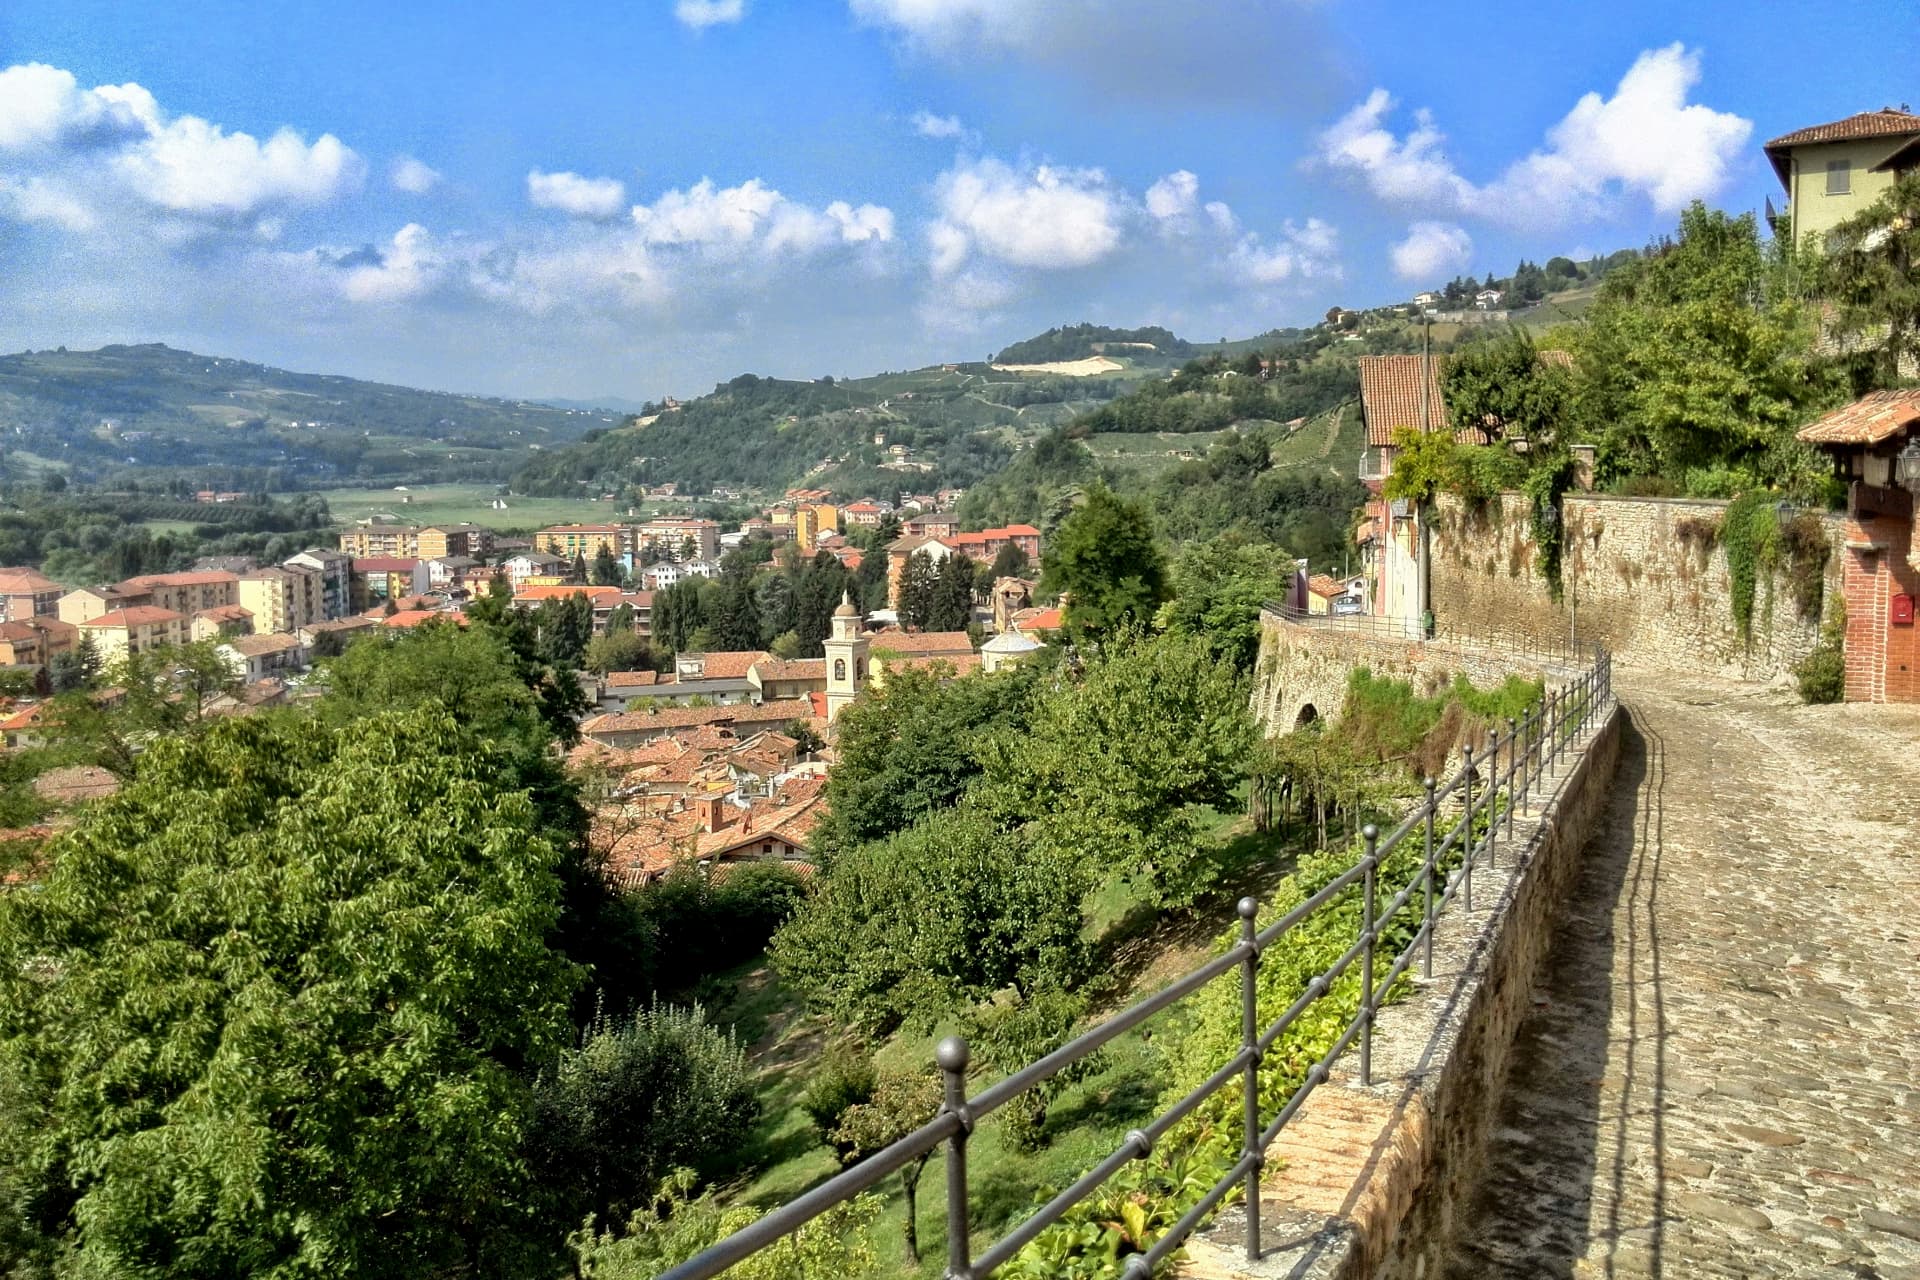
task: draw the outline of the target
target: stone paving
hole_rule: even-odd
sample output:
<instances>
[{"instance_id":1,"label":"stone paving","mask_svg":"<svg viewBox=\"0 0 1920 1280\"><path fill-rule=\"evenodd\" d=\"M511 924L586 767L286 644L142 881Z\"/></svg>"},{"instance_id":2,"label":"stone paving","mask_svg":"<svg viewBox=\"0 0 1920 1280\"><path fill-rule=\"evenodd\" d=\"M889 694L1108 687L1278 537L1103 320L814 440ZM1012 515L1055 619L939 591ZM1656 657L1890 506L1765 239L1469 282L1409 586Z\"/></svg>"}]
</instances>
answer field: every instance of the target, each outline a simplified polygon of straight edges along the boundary
<instances>
[{"instance_id":1,"label":"stone paving","mask_svg":"<svg viewBox=\"0 0 1920 1280\"><path fill-rule=\"evenodd\" d=\"M1631 713L1611 814L1586 852L1582 878L1558 925L1555 949L1518 1042L1482 1185L1462 1218L1448 1277L1839 1277L1920 1280L1920 712L1908 707L1802 708L1781 693L1697 679L1619 673L1622 699Z\"/></svg>"}]
</instances>

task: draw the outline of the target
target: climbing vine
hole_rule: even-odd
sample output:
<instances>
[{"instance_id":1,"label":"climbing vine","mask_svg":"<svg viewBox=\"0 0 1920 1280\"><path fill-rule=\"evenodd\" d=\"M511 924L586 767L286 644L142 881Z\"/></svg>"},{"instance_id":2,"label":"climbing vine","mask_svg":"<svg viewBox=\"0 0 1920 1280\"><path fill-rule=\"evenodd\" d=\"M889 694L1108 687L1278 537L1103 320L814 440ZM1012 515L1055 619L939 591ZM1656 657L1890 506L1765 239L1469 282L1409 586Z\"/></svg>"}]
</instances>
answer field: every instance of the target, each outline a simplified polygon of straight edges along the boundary
<instances>
[{"instance_id":1,"label":"climbing vine","mask_svg":"<svg viewBox=\"0 0 1920 1280\"><path fill-rule=\"evenodd\" d=\"M1537 568L1547 583L1552 599L1558 603L1563 593L1563 556L1565 537L1562 497L1574 479L1574 467L1571 457L1565 454L1545 459L1527 475L1522 487L1530 502L1530 524L1537 551Z\"/></svg>"},{"instance_id":2,"label":"climbing vine","mask_svg":"<svg viewBox=\"0 0 1920 1280\"><path fill-rule=\"evenodd\" d=\"M1752 490L1735 499L1728 507L1722 527L1722 540L1727 554L1732 614L1736 629L1745 644L1752 643L1752 622L1757 585L1761 572L1771 573L1779 555L1779 525L1771 495L1763 490Z\"/></svg>"}]
</instances>

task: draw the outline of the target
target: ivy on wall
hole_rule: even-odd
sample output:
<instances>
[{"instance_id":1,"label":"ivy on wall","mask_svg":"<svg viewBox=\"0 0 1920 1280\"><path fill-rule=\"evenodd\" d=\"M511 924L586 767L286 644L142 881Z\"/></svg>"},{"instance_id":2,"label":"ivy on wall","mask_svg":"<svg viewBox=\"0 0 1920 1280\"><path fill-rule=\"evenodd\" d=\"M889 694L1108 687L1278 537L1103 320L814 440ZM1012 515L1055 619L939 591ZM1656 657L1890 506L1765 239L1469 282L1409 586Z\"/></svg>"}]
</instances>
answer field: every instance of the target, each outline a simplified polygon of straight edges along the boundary
<instances>
[{"instance_id":1,"label":"ivy on wall","mask_svg":"<svg viewBox=\"0 0 1920 1280\"><path fill-rule=\"evenodd\" d=\"M1739 636L1751 646L1755 598L1763 575L1768 585L1770 610L1774 574L1783 574L1797 610L1802 618L1818 617L1822 601L1825 569L1831 550L1818 517L1805 511L1784 522L1780 517L1778 495L1761 489L1742 494L1729 505L1723 522L1722 537L1728 560L1732 614Z\"/></svg>"}]
</instances>

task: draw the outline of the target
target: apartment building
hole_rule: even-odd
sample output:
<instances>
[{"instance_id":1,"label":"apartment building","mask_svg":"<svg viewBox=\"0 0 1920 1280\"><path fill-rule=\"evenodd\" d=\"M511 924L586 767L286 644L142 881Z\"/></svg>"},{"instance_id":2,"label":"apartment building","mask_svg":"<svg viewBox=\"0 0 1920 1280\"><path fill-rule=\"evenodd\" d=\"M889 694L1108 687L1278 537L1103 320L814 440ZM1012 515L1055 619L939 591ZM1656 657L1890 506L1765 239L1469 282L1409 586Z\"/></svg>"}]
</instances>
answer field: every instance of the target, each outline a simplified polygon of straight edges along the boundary
<instances>
[{"instance_id":1,"label":"apartment building","mask_svg":"<svg viewBox=\"0 0 1920 1280\"><path fill-rule=\"evenodd\" d=\"M407 526L380 524L366 524L341 532L338 550L354 559L390 557L418 557L420 530Z\"/></svg>"},{"instance_id":2,"label":"apartment building","mask_svg":"<svg viewBox=\"0 0 1920 1280\"><path fill-rule=\"evenodd\" d=\"M604 549L616 559L625 559L633 554L635 545L633 527L617 524L575 524L552 526L538 531L534 537L534 551L559 556L570 562L583 557L590 565Z\"/></svg>"},{"instance_id":3,"label":"apartment building","mask_svg":"<svg viewBox=\"0 0 1920 1280\"><path fill-rule=\"evenodd\" d=\"M186 642L188 637L187 619L178 612L150 605L143 605L107 612L79 624L81 635L91 638L101 659L109 663L165 645L178 645Z\"/></svg>"},{"instance_id":4,"label":"apartment building","mask_svg":"<svg viewBox=\"0 0 1920 1280\"><path fill-rule=\"evenodd\" d=\"M62 586L31 568L0 568L0 621L16 621L57 613L57 602L66 590Z\"/></svg>"},{"instance_id":5,"label":"apartment building","mask_svg":"<svg viewBox=\"0 0 1920 1280\"><path fill-rule=\"evenodd\" d=\"M493 530L471 523L459 523L423 527L418 532L415 550L407 553L424 560L435 560L453 557L469 557L476 560L483 558L493 550L494 539Z\"/></svg>"},{"instance_id":6,"label":"apartment building","mask_svg":"<svg viewBox=\"0 0 1920 1280\"><path fill-rule=\"evenodd\" d=\"M638 549L654 548L660 558L681 562L692 560L704 561L717 559L719 554L719 526L714 520L692 517L661 517L643 523L637 530Z\"/></svg>"}]
</instances>

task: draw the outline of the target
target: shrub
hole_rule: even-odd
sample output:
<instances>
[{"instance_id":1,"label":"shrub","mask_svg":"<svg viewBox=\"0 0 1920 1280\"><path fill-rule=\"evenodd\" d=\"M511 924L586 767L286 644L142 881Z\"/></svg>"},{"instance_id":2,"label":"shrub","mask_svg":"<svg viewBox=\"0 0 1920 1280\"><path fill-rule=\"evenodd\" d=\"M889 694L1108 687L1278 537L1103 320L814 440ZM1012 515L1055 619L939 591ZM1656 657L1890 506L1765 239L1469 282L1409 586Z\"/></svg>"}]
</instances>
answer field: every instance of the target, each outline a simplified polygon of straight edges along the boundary
<instances>
[{"instance_id":1,"label":"shrub","mask_svg":"<svg viewBox=\"0 0 1920 1280\"><path fill-rule=\"evenodd\" d=\"M1801 699L1808 704L1831 704L1843 701L1845 689L1845 669L1844 646L1846 626L1846 614L1843 602L1836 600L1835 608L1823 628L1819 643L1794 669Z\"/></svg>"},{"instance_id":2,"label":"shrub","mask_svg":"<svg viewBox=\"0 0 1920 1280\"><path fill-rule=\"evenodd\" d=\"M811 1121L821 1142L833 1148L843 1163L847 1163L857 1149L855 1144L839 1135L843 1120L850 1108L870 1102L877 1086L877 1076L872 1062L862 1047L853 1042L841 1041L829 1047L821 1057L802 1094L801 1107Z\"/></svg>"},{"instance_id":3,"label":"shrub","mask_svg":"<svg viewBox=\"0 0 1920 1280\"><path fill-rule=\"evenodd\" d=\"M619 1216L650 1196L661 1179L677 1167L689 1167L704 1177L726 1172L760 1111L742 1049L731 1033L710 1026L698 1004L685 1008L656 1004L619 1021L597 1014L579 1041L537 1085L535 1159L548 1185L572 1194L575 1204Z\"/></svg>"}]
</instances>

